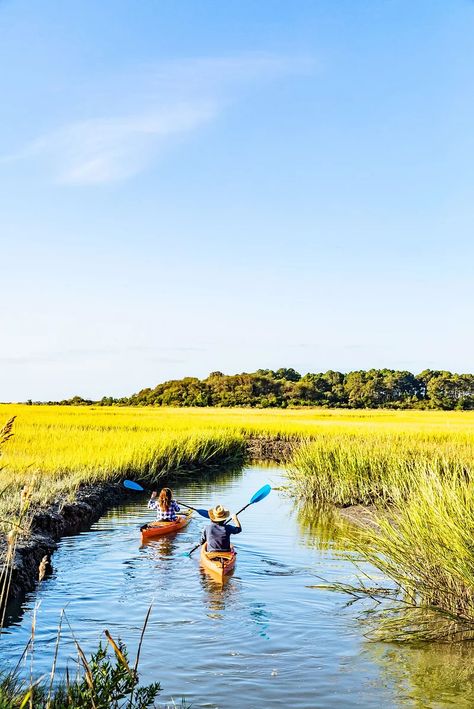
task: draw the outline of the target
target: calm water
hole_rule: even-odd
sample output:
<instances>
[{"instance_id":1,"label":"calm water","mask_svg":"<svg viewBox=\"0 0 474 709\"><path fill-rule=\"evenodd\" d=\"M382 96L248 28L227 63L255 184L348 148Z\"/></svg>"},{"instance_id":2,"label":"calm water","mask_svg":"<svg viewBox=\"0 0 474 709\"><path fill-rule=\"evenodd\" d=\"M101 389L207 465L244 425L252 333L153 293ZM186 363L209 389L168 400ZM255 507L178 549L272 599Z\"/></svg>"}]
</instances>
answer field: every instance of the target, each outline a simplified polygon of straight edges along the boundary
<instances>
[{"instance_id":1,"label":"calm water","mask_svg":"<svg viewBox=\"0 0 474 709\"><path fill-rule=\"evenodd\" d=\"M298 513L282 493L275 491L265 500L245 511L241 519L245 531L235 540L239 553L236 571L223 588L213 583L199 568L198 553L191 560L180 555L196 543L205 520L198 518L179 534L141 546L138 526L150 517L144 497L109 512L90 531L63 540L53 559L55 572L25 603L20 614L0 640L1 663L15 664L29 637L33 607L38 601L35 661L35 673L49 673L60 611L64 608L75 634L87 654L95 648L104 628L125 641L133 658L147 608L154 603L142 651L141 680L162 682L161 707L184 698L195 707L238 709L285 707L304 709L342 707L474 707L474 653L463 648L445 649L438 647L411 649L369 642L364 638L365 627L356 619L361 607L347 606L346 596L308 587L322 582L319 578L353 581L355 568L342 557L336 533L322 518L309 526L306 520L313 515ZM263 483L280 484L282 472L277 468L252 467L210 483L194 484L175 489L177 498L203 507L221 502L234 509L242 507ZM65 628L59 667L74 666L71 632Z\"/></svg>"}]
</instances>

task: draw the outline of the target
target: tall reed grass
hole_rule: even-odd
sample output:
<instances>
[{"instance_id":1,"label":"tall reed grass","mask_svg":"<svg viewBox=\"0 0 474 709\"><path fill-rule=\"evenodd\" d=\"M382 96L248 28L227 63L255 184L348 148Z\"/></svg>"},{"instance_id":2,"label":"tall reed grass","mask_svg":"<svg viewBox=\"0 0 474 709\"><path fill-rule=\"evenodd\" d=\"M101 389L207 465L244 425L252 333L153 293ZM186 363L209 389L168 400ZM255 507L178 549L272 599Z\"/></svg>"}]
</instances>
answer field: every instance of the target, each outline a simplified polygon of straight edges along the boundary
<instances>
[{"instance_id":1,"label":"tall reed grass","mask_svg":"<svg viewBox=\"0 0 474 709\"><path fill-rule=\"evenodd\" d=\"M0 472L0 489L8 486L8 492L0 500L0 519L14 509L20 491L34 474L38 480L30 501L41 504L60 494L73 491L84 482L132 477L152 481L169 472L193 470L243 458L246 438L255 437L301 441L289 470L290 487L296 498L340 505L371 504L385 512L378 514L378 531L368 530L363 543L353 539L363 558L371 562L394 581L396 612L384 615L384 629L395 638L470 637L473 616L474 552L470 539L474 538L472 472L474 465L474 412L335 410L159 409L2 405L0 417L17 416L16 436L4 445L4 467Z\"/></svg>"},{"instance_id":2,"label":"tall reed grass","mask_svg":"<svg viewBox=\"0 0 474 709\"><path fill-rule=\"evenodd\" d=\"M448 440L415 435L396 434L380 435L325 435L313 442L308 442L297 450L293 456L288 474L297 495L306 500L330 503L342 506L357 504L369 505L376 504L391 504L417 486L419 480L429 473L442 478L452 475L466 476L474 466L474 447L468 438L454 436Z\"/></svg>"},{"instance_id":3,"label":"tall reed grass","mask_svg":"<svg viewBox=\"0 0 474 709\"><path fill-rule=\"evenodd\" d=\"M401 641L437 640L474 641L474 438L470 431L450 431L447 419L446 433L378 432L374 435L350 434L323 435L316 440L307 442L294 453L288 474L294 492L301 500L345 506L357 504L370 505L375 510L371 525L363 530L345 529L351 549L358 550L361 561L368 562L392 582L389 588L380 588L370 582L358 588L346 587L352 595L363 594L384 599L377 612L369 617L377 619L376 636Z\"/></svg>"},{"instance_id":4,"label":"tall reed grass","mask_svg":"<svg viewBox=\"0 0 474 709\"><path fill-rule=\"evenodd\" d=\"M427 640L472 642L474 638L474 480L463 473L449 471L441 476L437 471L426 470L417 476L410 490L392 490L392 505L388 512L383 507L375 515L377 526L349 532L348 537L352 548L358 551L361 559L368 562L392 582L389 588L370 587L370 596L383 596L384 602L372 619L376 619L375 635L380 638L405 642ZM367 593L367 587L347 589L354 593Z\"/></svg>"}]
</instances>

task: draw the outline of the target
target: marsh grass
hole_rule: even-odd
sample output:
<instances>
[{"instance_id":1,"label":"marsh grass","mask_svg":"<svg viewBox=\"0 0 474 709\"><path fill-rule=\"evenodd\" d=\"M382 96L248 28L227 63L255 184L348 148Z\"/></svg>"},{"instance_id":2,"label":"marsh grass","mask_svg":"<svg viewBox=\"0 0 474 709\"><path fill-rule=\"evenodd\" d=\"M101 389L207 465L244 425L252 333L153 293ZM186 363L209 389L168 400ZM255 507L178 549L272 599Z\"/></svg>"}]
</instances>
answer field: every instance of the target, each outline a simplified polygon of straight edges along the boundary
<instances>
[{"instance_id":1,"label":"marsh grass","mask_svg":"<svg viewBox=\"0 0 474 709\"><path fill-rule=\"evenodd\" d=\"M243 459L246 437L257 437L308 442L303 451L296 453L292 470L299 472L291 478L298 496L327 499L329 491L334 490L334 501L340 504L370 500L376 495L388 495L390 485L388 475L396 466L402 473L419 464L459 466L473 463L474 412L359 411L312 409L281 410L152 408L124 407L80 407L0 405L0 417L17 417L15 436L4 445L4 468L0 472L0 489L9 484L9 492L17 491L36 474L37 480L32 502L41 504L76 490L84 482L117 480L133 476L143 481L159 479L163 475L216 467ZM9 512L10 493L0 499L0 518Z\"/></svg>"},{"instance_id":2,"label":"marsh grass","mask_svg":"<svg viewBox=\"0 0 474 709\"><path fill-rule=\"evenodd\" d=\"M348 534L352 548L358 551L360 558L368 562L392 582L390 591L376 586L369 589L365 585L350 589L353 593L387 599L391 602L383 603L373 617L377 622L375 628L375 637L395 641L474 641L474 482L466 475L453 472L440 476L437 472L427 471L417 477L416 484L408 494L392 491L394 503L389 513L383 509L376 515L377 527Z\"/></svg>"},{"instance_id":3,"label":"marsh grass","mask_svg":"<svg viewBox=\"0 0 474 709\"><path fill-rule=\"evenodd\" d=\"M381 636L399 639L473 639L474 539L471 472L474 467L474 412L444 412L329 410L168 409L162 408L23 406L4 405L0 407L0 417L18 417L14 437L8 436L4 446L4 466L0 473L0 488L9 491L0 498L0 519L13 519L19 495L34 474L37 480L27 505L43 504L55 498L74 493L82 483L131 477L143 481L155 481L165 474L200 470L243 459L246 437L300 441L289 468L289 490L299 499L339 505L368 504L378 507L377 529L365 530L362 541L358 530L352 542L363 560L371 563L393 581L389 608L386 589L380 589L379 597L385 599L379 615ZM359 592L378 597L372 582Z\"/></svg>"},{"instance_id":4,"label":"marsh grass","mask_svg":"<svg viewBox=\"0 0 474 709\"><path fill-rule=\"evenodd\" d=\"M411 642L427 640L444 641L474 641L474 451L472 436L457 431L446 437L418 432L414 435L394 434L321 436L317 441L308 441L294 454L289 471L289 479L297 496L304 500L341 506L360 504L375 507L373 524L363 529L344 528L352 558L355 549L361 562L377 569L391 584L379 586L370 578L363 578L357 587L333 583L333 589L346 592L354 598L370 597L377 603L366 616L373 624L374 635L385 640Z\"/></svg>"},{"instance_id":5,"label":"marsh grass","mask_svg":"<svg viewBox=\"0 0 474 709\"><path fill-rule=\"evenodd\" d=\"M445 443L434 440L430 442L415 437L385 436L352 437L326 436L314 442L308 442L295 452L289 467L289 477L299 497L308 500L330 503L342 506L357 504L392 504L396 498L405 495L417 485L418 480L431 473L441 478L456 475L462 477L468 475L474 464L474 449L471 443L462 440Z\"/></svg>"},{"instance_id":6,"label":"marsh grass","mask_svg":"<svg viewBox=\"0 0 474 709\"><path fill-rule=\"evenodd\" d=\"M0 518L8 518L16 509L16 494L32 477L36 478L32 499L33 506L44 505L55 499L73 497L81 484L105 481L118 481L130 476L143 482L156 480L171 473L175 476L196 471L212 470L224 465L234 465L244 459L245 447L242 435L234 431L176 426L162 418L152 424L149 417L143 420L139 417L116 415L114 410L110 416L81 409L72 413L65 407L0 407L0 413L2 408L18 414L14 437L7 440L4 449L4 464L0 472L0 489L8 486L7 493L0 497Z\"/></svg>"}]
</instances>

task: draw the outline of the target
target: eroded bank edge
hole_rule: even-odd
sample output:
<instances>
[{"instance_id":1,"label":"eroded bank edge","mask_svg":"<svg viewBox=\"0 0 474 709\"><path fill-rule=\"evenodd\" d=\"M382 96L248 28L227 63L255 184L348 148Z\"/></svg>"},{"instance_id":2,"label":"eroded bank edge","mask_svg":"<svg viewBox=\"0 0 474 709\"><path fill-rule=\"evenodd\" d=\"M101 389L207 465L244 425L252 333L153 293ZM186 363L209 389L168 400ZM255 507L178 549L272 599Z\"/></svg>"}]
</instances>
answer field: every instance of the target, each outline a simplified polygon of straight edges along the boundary
<instances>
[{"instance_id":1,"label":"eroded bank edge","mask_svg":"<svg viewBox=\"0 0 474 709\"><path fill-rule=\"evenodd\" d=\"M11 572L8 597L8 602L21 600L26 593L34 590L38 581L38 570L42 559L47 556L51 570L51 556L57 548L61 538L89 529L108 509L130 497L130 493L119 483L100 483L81 485L72 501L59 500L34 512L28 537L19 541L16 547ZM246 461L254 461L283 463L288 461L299 442L266 438L253 438L246 441Z\"/></svg>"}]
</instances>

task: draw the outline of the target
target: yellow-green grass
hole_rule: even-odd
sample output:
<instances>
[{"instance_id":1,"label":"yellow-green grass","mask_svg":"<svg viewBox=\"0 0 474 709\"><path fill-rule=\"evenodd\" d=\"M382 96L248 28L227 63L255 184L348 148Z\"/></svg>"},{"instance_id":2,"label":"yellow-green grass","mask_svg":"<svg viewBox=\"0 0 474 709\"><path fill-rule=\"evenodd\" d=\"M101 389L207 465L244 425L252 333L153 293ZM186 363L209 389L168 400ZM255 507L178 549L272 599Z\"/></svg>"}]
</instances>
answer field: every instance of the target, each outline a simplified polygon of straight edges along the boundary
<instances>
[{"instance_id":1,"label":"yellow-green grass","mask_svg":"<svg viewBox=\"0 0 474 709\"><path fill-rule=\"evenodd\" d=\"M348 541L360 554L363 559L373 565L394 582L389 597L395 603L388 607L384 606L372 617L379 621L376 626L376 636L394 641L444 640L473 642L474 638L474 481L463 473L446 471L442 476L435 472L420 469L410 489L399 490L394 486L392 490L392 505L388 512L382 509L375 513L376 527L347 532ZM377 591L372 588L369 595L377 595Z\"/></svg>"},{"instance_id":2,"label":"yellow-green grass","mask_svg":"<svg viewBox=\"0 0 474 709\"><path fill-rule=\"evenodd\" d=\"M75 490L83 481L112 480L134 475L142 479L155 479L171 470L186 470L215 463L242 450L243 438L251 436L314 441L304 461L302 453L295 461L300 476L294 478L298 493L307 497L317 497L323 479L325 489L331 489L335 479L344 488L335 501L343 503L350 502L359 497L357 483L359 477L372 482L394 467L410 467L414 459L430 464L434 461L453 461L460 466L471 465L473 456L474 412L449 412L300 409L271 410L206 408L71 407L12 405L0 405L0 422L16 415L14 437L4 446L0 485L11 482L18 486L36 476L37 499L43 502L63 490ZM341 483L348 482L347 491Z\"/></svg>"},{"instance_id":3,"label":"yellow-green grass","mask_svg":"<svg viewBox=\"0 0 474 709\"><path fill-rule=\"evenodd\" d=\"M402 593L416 611L429 609L453 621L434 631L431 623L427 623L433 636L446 633L446 627L456 628L450 635L458 637L460 617L464 634L474 615L474 548L469 541L474 538L474 492L471 481L474 464L474 412L295 409L288 410L91 407L29 406L0 404L0 423L16 415L15 434L2 448L0 488L13 484L0 499L0 519L18 505L18 497L11 493L36 477L32 502L44 503L65 492L74 492L81 483L134 477L143 480L155 480L168 472L193 470L241 457L246 437L302 441L289 470L292 492L299 498L347 504L358 502L392 506L392 515L381 519L378 533L369 532L365 543L359 547L362 554L395 580ZM418 632L423 623L411 619Z\"/></svg>"},{"instance_id":4,"label":"yellow-green grass","mask_svg":"<svg viewBox=\"0 0 474 709\"><path fill-rule=\"evenodd\" d=\"M74 493L81 484L87 482L114 481L129 477L144 481L155 481L168 473L183 473L199 469L204 469L241 460L244 452L243 437L231 431L187 426L171 425L169 421L137 416L133 411L127 417L122 410L107 410L69 409L61 407L35 407L2 405L0 409L0 421L15 415L14 436L3 446L0 464L0 489L9 486L0 499L0 518L4 519L18 505L18 489L34 480L32 503L44 504L64 493Z\"/></svg>"},{"instance_id":5,"label":"yellow-green grass","mask_svg":"<svg viewBox=\"0 0 474 709\"><path fill-rule=\"evenodd\" d=\"M325 435L300 447L294 455L289 470L289 475L298 496L306 500L332 503L338 505L365 504L392 504L394 494L405 494L417 485L417 481L428 472L444 477L448 474L467 474L474 469L474 448L472 435L454 434L447 438L439 434L402 434L398 432L352 435Z\"/></svg>"}]
</instances>

